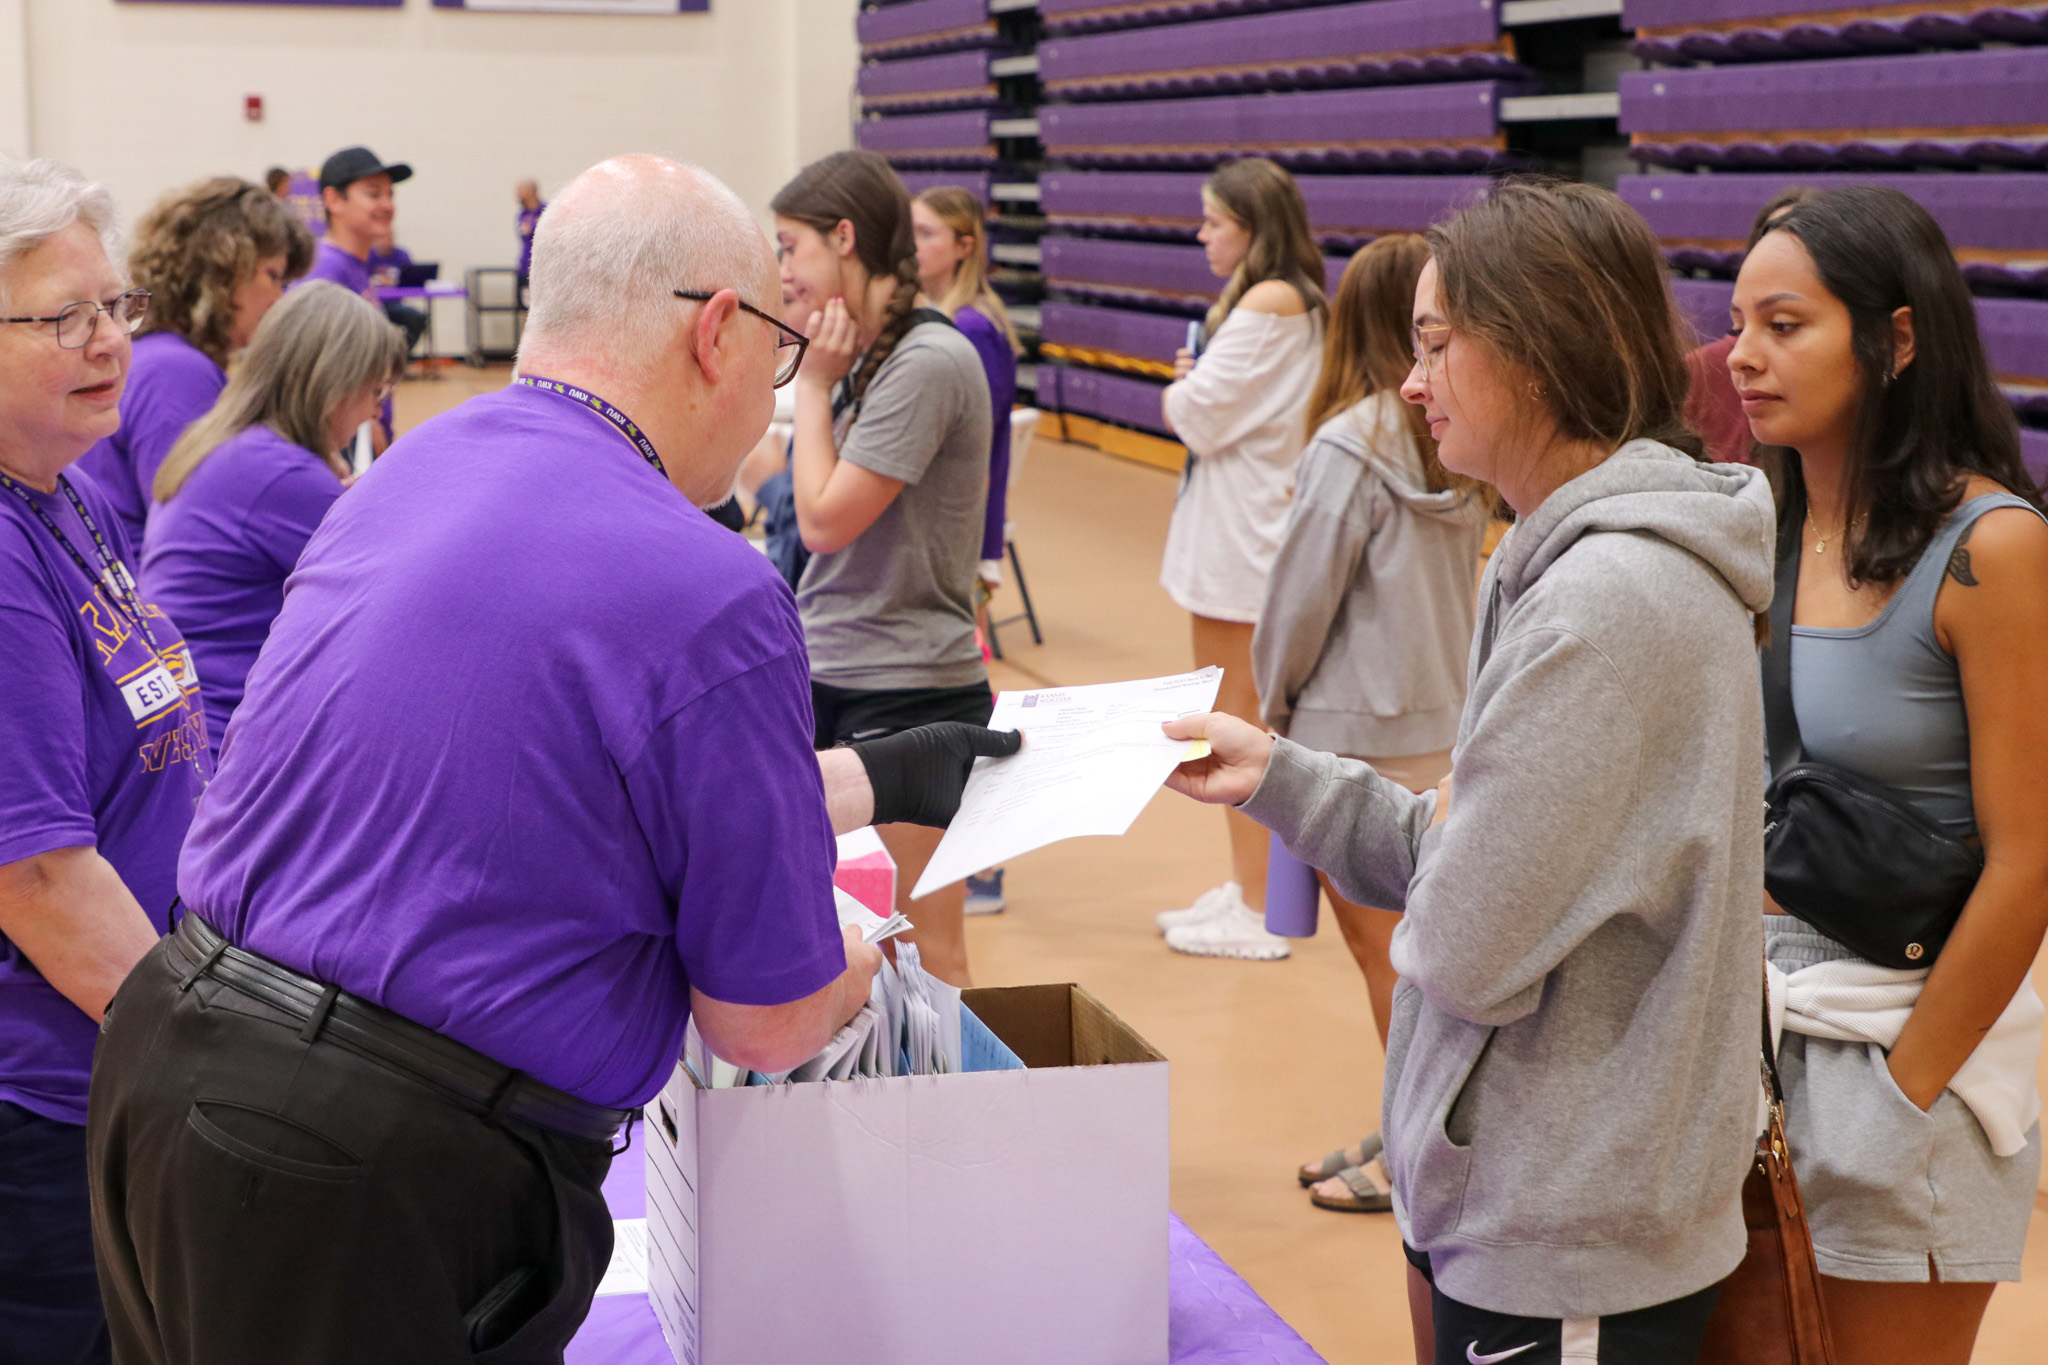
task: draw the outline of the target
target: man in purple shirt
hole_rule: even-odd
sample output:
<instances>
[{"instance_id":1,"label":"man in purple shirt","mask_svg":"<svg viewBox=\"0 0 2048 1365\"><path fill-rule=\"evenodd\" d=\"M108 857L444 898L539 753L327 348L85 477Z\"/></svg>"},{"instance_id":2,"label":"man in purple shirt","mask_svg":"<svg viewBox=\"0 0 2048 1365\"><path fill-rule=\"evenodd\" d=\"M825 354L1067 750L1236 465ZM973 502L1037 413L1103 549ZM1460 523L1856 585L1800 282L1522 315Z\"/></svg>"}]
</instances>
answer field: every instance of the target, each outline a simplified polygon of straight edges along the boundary
<instances>
[{"instance_id":1,"label":"man in purple shirt","mask_svg":"<svg viewBox=\"0 0 2048 1365\"><path fill-rule=\"evenodd\" d=\"M392 187L412 177L412 168L406 163L385 164L370 148L355 146L334 153L322 165L319 182L327 230L317 248L311 270L297 283L326 278L376 303L370 258L377 245L392 242L395 211ZM375 450L380 454L395 435L393 407L388 399L380 412Z\"/></svg>"},{"instance_id":2,"label":"man in purple shirt","mask_svg":"<svg viewBox=\"0 0 2048 1365\"><path fill-rule=\"evenodd\" d=\"M318 180L328 229L305 280L328 279L364 296L372 286L369 261L376 244L391 241L394 214L393 187L412 176L412 167L403 163L384 164L370 149L358 146L337 151L323 163Z\"/></svg>"},{"instance_id":3,"label":"man in purple shirt","mask_svg":"<svg viewBox=\"0 0 2048 1365\"><path fill-rule=\"evenodd\" d=\"M1017 739L966 726L928 727L864 746L812 754L806 653L791 594L758 553L697 510L725 497L803 346L764 311L779 289L765 238L738 198L706 174L649 156L603 162L565 190L537 236L534 309L513 387L466 404L407 435L334 506L301 559L179 866L182 924L132 975L100 1045L90 1121L96 1240L117 1354L131 1362L559 1360L609 1260L612 1227L600 1190L613 1133L670 1075L687 1020L730 1062L775 1071L813 1055L866 999L880 954L837 928L830 885L835 832L882 819L949 820L975 755L1014 751Z\"/></svg>"}]
</instances>

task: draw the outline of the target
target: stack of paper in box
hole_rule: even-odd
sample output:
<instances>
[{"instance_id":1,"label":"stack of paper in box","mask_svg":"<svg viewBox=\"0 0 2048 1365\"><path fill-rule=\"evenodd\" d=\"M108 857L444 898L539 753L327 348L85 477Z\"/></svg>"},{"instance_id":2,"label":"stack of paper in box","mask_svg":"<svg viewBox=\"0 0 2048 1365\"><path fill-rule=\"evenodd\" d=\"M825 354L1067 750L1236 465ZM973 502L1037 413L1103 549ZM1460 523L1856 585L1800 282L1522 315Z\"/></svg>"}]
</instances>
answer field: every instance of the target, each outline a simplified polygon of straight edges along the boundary
<instances>
[{"instance_id":1,"label":"stack of paper in box","mask_svg":"<svg viewBox=\"0 0 2048 1365\"><path fill-rule=\"evenodd\" d=\"M647 1111L649 1296L675 1358L690 1365L755 1365L785 1361L829 1361L837 1365L1163 1365L1167 1358L1167 1066L1162 1056L1079 986L1050 985L961 992L961 1070L830 1082L706 1088L701 1043ZM1020 1069L975 1070L976 1020Z\"/></svg>"}]
</instances>

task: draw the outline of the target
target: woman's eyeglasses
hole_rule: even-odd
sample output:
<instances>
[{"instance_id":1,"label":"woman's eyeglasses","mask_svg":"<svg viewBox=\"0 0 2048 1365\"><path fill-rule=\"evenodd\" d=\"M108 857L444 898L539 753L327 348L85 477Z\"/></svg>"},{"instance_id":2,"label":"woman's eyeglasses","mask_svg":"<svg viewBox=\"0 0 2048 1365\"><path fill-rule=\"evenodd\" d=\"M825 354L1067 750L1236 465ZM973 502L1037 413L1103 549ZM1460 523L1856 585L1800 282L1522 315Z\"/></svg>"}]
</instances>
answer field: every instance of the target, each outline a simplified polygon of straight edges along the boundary
<instances>
[{"instance_id":1,"label":"woman's eyeglasses","mask_svg":"<svg viewBox=\"0 0 2048 1365\"><path fill-rule=\"evenodd\" d=\"M1443 356L1453 329L1449 324L1434 324L1425 326L1415 326L1411 328L1411 343L1414 356L1423 369L1426 376L1433 376L1442 364Z\"/></svg>"},{"instance_id":2,"label":"woman's eyeglasses","mask_svg":"<svg viewBox=\"0 0 2048 1365\"><path fill-rule=\"evenodd\" d=\"M783 387L796 376L808 345L808 338L773 315L742 300L738 300L738 308L766 321L778 329L777 354L777 368L773 383L776 388ZM676 297L706 303L714 296L714 291L676 290L672 291Z\"/></svg>"},{"instance_id":3,"label":"woman's eyeglasses","mask_svg":"<svg viewBox=\"0 0 2048 1365\"><path fill-rule=\"evenodd\" d=\"M73 302L50 316L0 318L1 323L53 325L59 346L66 349L83 349L95 333L100 314L105 313L124 334L133 334L144 319L151 296L148 290L132 288L105 305L90 301Z\"/></svg>"}]
</instances>

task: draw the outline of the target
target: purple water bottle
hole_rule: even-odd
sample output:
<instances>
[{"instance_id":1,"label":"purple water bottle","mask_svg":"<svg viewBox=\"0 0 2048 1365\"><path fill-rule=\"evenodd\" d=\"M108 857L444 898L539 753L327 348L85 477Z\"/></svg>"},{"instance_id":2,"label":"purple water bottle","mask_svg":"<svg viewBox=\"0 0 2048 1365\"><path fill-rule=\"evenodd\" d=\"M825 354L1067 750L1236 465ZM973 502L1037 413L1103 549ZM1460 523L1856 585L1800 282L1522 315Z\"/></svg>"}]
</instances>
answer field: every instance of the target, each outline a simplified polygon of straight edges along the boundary
<instances>
[{"instance_id":1,"label":"purple water bottle","mask_svg":"<svg viewBox=\"0 0 2048 1365\"><path fill-rule=\"evenodd\" d=\"M1277 833L1270 837L1266 892L1265 927L1269 933L1285 937L1304 938L1315 936L1317 929L1321 887L1315 869L1295 858L1286 848Z\"/></svg>"}]
</instances>

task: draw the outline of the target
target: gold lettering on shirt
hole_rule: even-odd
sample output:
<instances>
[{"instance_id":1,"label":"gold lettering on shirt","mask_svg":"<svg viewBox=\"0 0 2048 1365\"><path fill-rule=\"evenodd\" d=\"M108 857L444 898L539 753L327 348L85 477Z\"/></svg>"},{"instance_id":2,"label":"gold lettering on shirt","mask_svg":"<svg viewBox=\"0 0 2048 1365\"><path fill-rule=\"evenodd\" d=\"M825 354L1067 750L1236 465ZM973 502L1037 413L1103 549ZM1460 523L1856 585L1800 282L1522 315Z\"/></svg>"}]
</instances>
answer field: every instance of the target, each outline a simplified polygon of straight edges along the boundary
<instances>
[{"instance_id":1,"label":"gold lettering on shirt","mask_svg":"<svg viewBox=\"0 0 2048 1365\"><path fill-rule=\"evenodd\" d=\"M99 588L95 586L90 597L79 605L79 614L85 617L103 665L110 665L115 654L131 636L133 632L124 614L112 608L103 596Z\"/></svg>"}]
</instances>

